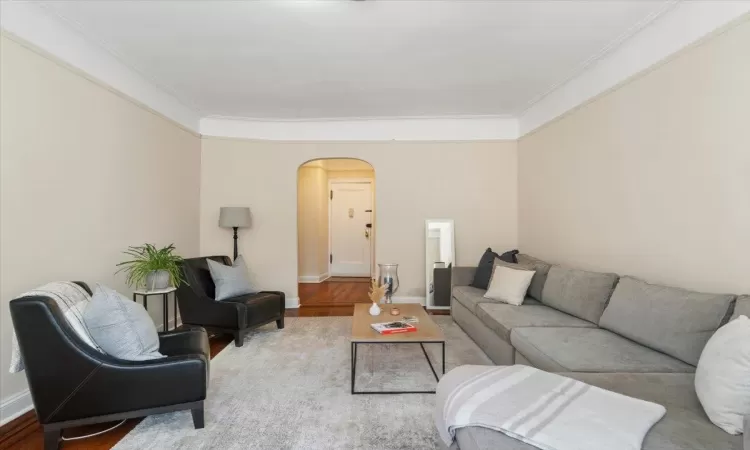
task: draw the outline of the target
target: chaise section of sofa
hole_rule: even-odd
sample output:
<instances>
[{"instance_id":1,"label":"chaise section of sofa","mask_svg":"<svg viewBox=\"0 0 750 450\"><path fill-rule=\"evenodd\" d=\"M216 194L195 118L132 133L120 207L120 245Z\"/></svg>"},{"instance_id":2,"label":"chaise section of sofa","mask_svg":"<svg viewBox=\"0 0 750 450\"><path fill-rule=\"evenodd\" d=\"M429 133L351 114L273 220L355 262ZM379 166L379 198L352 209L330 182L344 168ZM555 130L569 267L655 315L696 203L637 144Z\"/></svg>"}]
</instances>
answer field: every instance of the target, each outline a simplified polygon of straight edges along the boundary
<instances>
[{"instance_id":1,"label":"chaise section of sofa","mask_svg":"<svg viewBox=\"0 0 750 450\"><path fill-rule=\"evenodd\" d=\"M615 392L664 405L667 410L666 415L651 429L643 443L642 450L743 450L742 436L730 435L711 423L705 415L693 388L694 382L693 374L681 373L664 374L630 373L560 373L564 375ZM478 427L468 427L457 430L456 438L460 450L537 450L536 448L494 430Z\"/></svg>"}]
</instances>

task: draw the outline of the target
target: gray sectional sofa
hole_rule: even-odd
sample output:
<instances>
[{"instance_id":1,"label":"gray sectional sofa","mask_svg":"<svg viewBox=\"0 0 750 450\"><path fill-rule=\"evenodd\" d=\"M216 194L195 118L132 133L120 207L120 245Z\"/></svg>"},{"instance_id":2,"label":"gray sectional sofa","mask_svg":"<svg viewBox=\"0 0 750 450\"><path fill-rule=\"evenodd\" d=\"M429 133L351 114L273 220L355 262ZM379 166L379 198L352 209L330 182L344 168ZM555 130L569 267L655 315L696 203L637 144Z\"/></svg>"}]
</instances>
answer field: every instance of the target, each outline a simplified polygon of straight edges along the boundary
<instances>
[{"instance_id":1,"label":"gray sectional sofa","mask_svg":"<svg viewBox=\"0 0 750 450\"><path fill-rule=\"evenodd\" d=\"M742 314L750 316L750 296L707 294L650 284L635 278L580 270L550 264L524 254L518 254L519 264L536 270L523 305L515 306L484 298L485 291L470 286L476 268L454 267L452 274L451 314L454 320L497 365L524 364L565 375L600 387L664 405L668 414L646 435L643 450L743 450L742 436L729 435L709 421L695 393L693 380L700 353L713 332L732 318ZM461 450L535 450L532 446L486 428L468 427L457 431L457 444Z\"/></svg>"}]
</instances>

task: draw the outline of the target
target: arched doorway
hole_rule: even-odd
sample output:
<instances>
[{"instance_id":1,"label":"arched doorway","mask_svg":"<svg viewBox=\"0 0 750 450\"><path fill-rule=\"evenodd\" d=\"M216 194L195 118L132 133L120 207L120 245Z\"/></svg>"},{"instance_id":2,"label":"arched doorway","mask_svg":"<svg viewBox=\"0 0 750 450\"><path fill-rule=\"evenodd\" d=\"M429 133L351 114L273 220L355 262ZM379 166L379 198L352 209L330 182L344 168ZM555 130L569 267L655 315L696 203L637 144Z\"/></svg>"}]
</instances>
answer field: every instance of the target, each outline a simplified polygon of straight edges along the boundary
<instances>
[{"instance_id":1,"label":"arched doorway","mask_svg":"<svg viewBox=\"0 0 750 450\"><path fill-rule=\"evenodd\" d=\"M368 301L367 292L375 266L375 173L372 165L363 160L348 158L323 158L306 162L298 168L298 278L301 307L328 305L350 306L355 303Z\"/></svg>"}]
</instances>

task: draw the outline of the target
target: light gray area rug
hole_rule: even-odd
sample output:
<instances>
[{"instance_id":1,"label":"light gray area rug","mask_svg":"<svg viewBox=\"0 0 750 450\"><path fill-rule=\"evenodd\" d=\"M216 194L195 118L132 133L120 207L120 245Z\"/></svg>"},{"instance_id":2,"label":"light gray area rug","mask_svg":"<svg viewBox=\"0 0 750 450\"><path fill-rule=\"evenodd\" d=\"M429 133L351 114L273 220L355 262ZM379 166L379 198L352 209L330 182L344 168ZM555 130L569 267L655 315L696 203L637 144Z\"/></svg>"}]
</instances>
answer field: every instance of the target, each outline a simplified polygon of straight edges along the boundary
<instances>
[{"instance_id":1,"label":"light gray area rug","mask_svg":"<svg viewBox=\"0 0 750 450\"><path fill-rule=\"evenodd\" d=\"M310 318L286 318L286 329L277 330L274 324L257 329L247 336L244 347L238 348L231 344L211 361L210 387L205 405L205 429L194 430L189 411L152 416L145 419L116 445L116 450L169 449L347 449L434 449L439 447L439 438L433 422L434 394L384 395L350 395L350 343L351 317L314 317ZM436 382L418 344L392 344L388 345L358 345L357 390L379 390L406 389L423 390L434 389ZM490 360L452 320L450 316L432 316L446 334L446 371L463 364L491 364ZM441 353L439 344L424 344L439 374Z\"/></svg>"}]
</instances>

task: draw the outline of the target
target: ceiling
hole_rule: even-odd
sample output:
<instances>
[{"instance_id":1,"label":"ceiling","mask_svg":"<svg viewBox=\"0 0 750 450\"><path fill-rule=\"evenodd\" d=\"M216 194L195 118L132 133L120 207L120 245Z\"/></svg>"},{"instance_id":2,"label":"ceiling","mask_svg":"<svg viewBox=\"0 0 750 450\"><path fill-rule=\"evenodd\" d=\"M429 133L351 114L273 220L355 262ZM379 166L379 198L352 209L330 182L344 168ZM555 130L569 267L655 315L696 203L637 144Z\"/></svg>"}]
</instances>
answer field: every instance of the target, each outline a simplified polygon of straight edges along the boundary
<instances>
[{"instance_id":1,"label":"ceiling","mask_svg":"<svg viewBox=\"0 0 750 450\"><path fill-rule=\"evenodd\" d=\"M291 120L336 118L468 116L486 115L515 116L608 51L667 9L672 0L486 1L463 0L445 1L408 0L208 1L194 0L140 1L40 1L47 10L203 116L218 116Z\"/></svg>"}]
</instances>

